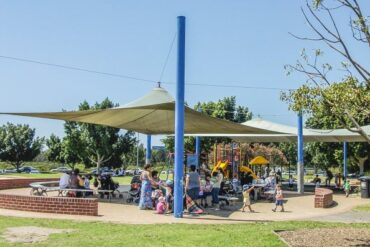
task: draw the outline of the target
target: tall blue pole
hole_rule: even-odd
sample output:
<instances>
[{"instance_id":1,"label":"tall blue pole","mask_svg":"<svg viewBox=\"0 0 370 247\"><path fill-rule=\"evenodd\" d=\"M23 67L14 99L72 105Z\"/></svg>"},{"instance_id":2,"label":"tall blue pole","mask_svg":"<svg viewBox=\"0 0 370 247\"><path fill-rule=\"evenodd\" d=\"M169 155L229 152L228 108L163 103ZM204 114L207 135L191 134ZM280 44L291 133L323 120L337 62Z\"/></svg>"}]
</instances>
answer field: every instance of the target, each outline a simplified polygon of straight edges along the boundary
<instances>
[{"instance_id":1,"label":"tall blue pole","mask_svg":"<svg viewBox=\"0 0 370 247\"><path fill-rule=\"evenodd\" d=\"M297 192L301 194L305 193L304 192L304 172L303 153L303 144L304 146L303 137L303 118L302 113L299 113L298 118L298 132L297 134L298 138L297 143L298 141L298 148L297 152L298 156L297 171Z\"/></svg>"},{"instance_id":2,"label":"tall blue pole","mask_svg":"<svg viewBox=\"0 0 370 247\"><path fill-rule=\"evenodd\" d=\"M201 167L200 166L200 162L201 150L201 140L199 136L196 136L196 140L195 147L197 159L197 168ZM199 107L198 111L200 112L201 110Z\"/></svg>"},{"instance_id":3,"label":"tall blue pole","mask_svg":"<svg viewBox=\"0 0 370 247\"><path fill-rule=\"evenodd\" d=\"M343 175L345 179L347 175L347 158L348 154L347 151L348 153L347 146L347 142L344 142L343 145Z\"/></svg>"},{"instance_id":4,"label":"tall blue pole","mask_svg":"<svg viewBox=\"0 0 370 247\"><path fill-rule=\"evenodd\" d=\"M183 214L183 174L184 144L184 100L185 78L185 16L177 16L177 27L178 29L177 34L178 38L177 63L177 71L176 94L175 117L175 150L174 193L174 217L178 218L182 218Z\"/></svg>"},{"instance_id":5,"label":"tall blue pole","mask_svg":"<svg viewBox=\"0 0 370 247\"><path fill-rule=\"evenodd\" d=\"M151 158L152 154L151 149L151 135L147 135L146 151L146 164L151 164Z\"/></svg>"},{"instance_id":6,"label":"tall blue pole","mask_svg":"<svg viewBox=\"0 0 370 247\"><path fill-rule=\"evenodd\" d=\"M200 162L201 150L201 140L199 136L197 136L195 141L196 141L195 147L196 151L197 161L197 168L201 167L200 166Z\"/></svg>"}]
</instances>

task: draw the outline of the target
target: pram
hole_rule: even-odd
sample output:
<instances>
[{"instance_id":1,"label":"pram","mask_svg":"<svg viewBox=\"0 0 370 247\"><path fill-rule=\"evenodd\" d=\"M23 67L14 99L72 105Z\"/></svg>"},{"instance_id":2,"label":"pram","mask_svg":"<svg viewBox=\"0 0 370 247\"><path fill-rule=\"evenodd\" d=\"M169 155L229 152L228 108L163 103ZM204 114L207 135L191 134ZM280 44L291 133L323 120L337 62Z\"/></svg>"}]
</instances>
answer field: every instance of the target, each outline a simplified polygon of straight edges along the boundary
<instances>
[{"instance_id":1,"label":"pram","mask_svg":"<svg viewBox=\"0 0 370 247\"><path fill-rule=\"evenodd\" d=\"M138 203L139 203L140 199L141 189L141 183L142 183L140 179L140 175L135 175L132 179L130 185L130 189L128 192L128 196L126 200L127 203L133 203L131 202Z\"/></svg>"},{"instance_id":2,"label":"pram","mask_svg":"<svg viewBox=\"0 0 370 247\"><path fill-rule=\"evenodd\" d=\"M103 199L106 194L107 198L111 197L110 196L114 198L115 196L114 192L119 188L119 184L113 181L113 180L110 175L106 174L108 175L101 175L100 180L101 187L99 188L102 190L112 190L112 192L101 192L99 193L101 198Z\"/></svg>"}]
</instances>

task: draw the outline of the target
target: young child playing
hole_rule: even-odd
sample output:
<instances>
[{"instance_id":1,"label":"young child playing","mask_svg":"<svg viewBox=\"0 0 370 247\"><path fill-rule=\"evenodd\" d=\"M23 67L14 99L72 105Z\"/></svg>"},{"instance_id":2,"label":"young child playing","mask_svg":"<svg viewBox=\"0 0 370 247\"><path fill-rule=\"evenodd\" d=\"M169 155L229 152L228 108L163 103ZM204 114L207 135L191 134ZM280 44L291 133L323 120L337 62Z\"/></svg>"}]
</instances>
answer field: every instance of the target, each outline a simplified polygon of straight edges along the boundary
<instances>
[{"instance_id":1,"label":"young child playing","mask_svg":"<svg viewBox=\"0 0 370 247\"><path fill-rule=\"evenodd\" d=\"M276 197L275 208L271 210L274 212L276 212L277 207L280 206L281 206L281 212L284 212L283 197L283 192L280 184L279 183L276 187L276 192L275 199Z\"/></svg>"},{"instance_id":2,"label":"young child playing","mask_svg":"<svg viewBox=\"0 0 370 247\"><path fill-rule=\"evenodd\" d=\"M350 183L348 179L345 179L344 186L344 190L347 198L349 196L351 187Z\"/></svg>"},{"instance_id":3,"label":"young child playing","mask_svg":"<svg viewBox=\"0 0 370 247\"><path fill-rule=\"evenodd\" d=\"M247 206L250 212L254 212L254 210L252 210L251 205L250 196L250 192L254 189L254 185L253 187L248 187L250 186L246 184L244 185L243 186L243 203L244 203L243 207L242 212L245 212L245 209Z\"/></svg>"},{"instance_id":4,"label":"young child playing","mask_svg":"<svg viewBox=\"0 0 370 247\"><path fill-rule=\"evenodd\" d=\"M232 182L233 189L235 193L238 193L239 191L239 182L237 174L234 174L234 176Z\"/></svg>"},{"instance_id":5,"label":"young child playing","mask_svg":"<svg viewBox=\"0 0 370 247\"><path fill-rule=\"evenodd\" d=\"M167 213L171 213L173 208L173 181L171 180L167 180L165 184L164 183L166 191L165 198L167 206Z\"/></svg>"},{"instance_id":6,"label":"young child playing","mask_svg":"<svg viewBox=\"0 0 370 247\"><path fill-rule=\"evenodd\" d=\"M294 180L292 175L289 176L289 181L288 186L290 190L293 190L294 183L293 185Z\"/></svg>"},{"instance_id":7,"label":"young child playing","mask_svg":"<svg viewBox=\"0 0 370 247\"><path fill-rule=\"evenodd\" d=\"M159 214L165 214L167 207L165 200L166 199L162 196L158 198L158 202L156 206L156 213Z\"/></svg>"}]
</instances>

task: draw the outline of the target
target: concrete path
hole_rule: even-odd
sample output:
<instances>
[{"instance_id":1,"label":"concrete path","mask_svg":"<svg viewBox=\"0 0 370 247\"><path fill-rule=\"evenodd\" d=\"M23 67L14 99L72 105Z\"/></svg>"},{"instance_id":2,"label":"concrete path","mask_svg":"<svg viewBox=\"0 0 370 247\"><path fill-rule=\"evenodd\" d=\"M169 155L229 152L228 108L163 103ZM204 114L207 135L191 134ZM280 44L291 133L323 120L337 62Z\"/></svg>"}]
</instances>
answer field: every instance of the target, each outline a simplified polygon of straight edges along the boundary
<instances>
[{"instance_id":1,"label":"concrete path","mask_svg":"<svg viewBox=\"0 0 370 247\"><path fill-rule=\"evenodd\" d=\"M99 217L63 215L40 213L16 211L12 210L0 209L0 215L9 216L41 218L63 219L111 222L119 223L132 224L186 223L197 224L210 223L214 224L237 223L263 221L309 220L335 221L344 222L370 222L370 213L360 213L352 212L351 209L360 205L370 204L370 199L363 199L356 197L347 198L343 195L334 195L335 206L331 208L325 209L314 208L314 194L308 193L302 196L294 194L286 194L286 202L285 206L286 212L272 212L273 203L263 201L259 201L251 206L257 213L241 213L242 204L238 201L237 205L220 211L208 210L205 215L197 216L186 215L181 219L176 219L171 215L158 215L151 211L147 211L139 210L136 205L122 204L123 200L113 202L113 203L99 202ZM1 191L1 193L20 194L29 195L29 189L16 189Z\"/></svg>"}]
</instances>

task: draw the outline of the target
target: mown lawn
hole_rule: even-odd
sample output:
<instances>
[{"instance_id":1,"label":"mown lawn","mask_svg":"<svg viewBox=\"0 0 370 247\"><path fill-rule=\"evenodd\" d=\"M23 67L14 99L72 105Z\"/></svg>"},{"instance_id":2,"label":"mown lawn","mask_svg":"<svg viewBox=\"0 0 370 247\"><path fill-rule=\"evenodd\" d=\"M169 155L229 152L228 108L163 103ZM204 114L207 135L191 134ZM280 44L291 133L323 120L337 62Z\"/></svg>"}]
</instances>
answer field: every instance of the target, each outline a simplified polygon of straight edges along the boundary
<instances>
[{"instance_id":1,"label":"mown lawn","mask_svg":"<svg viewBox=\"0 0 370 247\"><path fill-rule=\"evenodd\" d=\"M0 216L0 232L3 232L7 227L26 226L35 226L62 229L74 229L72 233L56 234L51 235L47 241L32 245L33 246L93 246L155 246L214 246L285 246L272 231L275 230L289 230L307 228L334 228L339 226L338 224L332 223L310 222L283 222L236 224L204 225L173 224L151 225L131 225L91 222L82 222L62 220L38 219L33 219L6 217ZM361 227L370 228L370 224L340 224L341 227ZM23 246L21 245L12 245L0 236L0 246L4 247L11 246Z\"/></svg>"},{"instance_id":2,"label":"mown lawn","mask_svg":"<svg viewBox=\"0 0 370 247\"><path fill-rule=\"evenodd\" d=\"M0 175L0 177L1 179L1 176L6 177L16 177L35 178L56 178L56 180L60 178L61 174L59 173L42 173L36 174L16 173L12 173L10 174L4 174ZM123 177L113 177L113 180L117 182L121 185L125 185L130 184L132 177L133 176L125 176ZM168 177L166 175L162 175L159 177L163 180L164 180ZM167 178L172 179L172 174Z\"/></svg>"},{"instance_id":3,"label":"mown lawn","mask_svg":"<svg viewBox=\"0 0 370 247\"><path fill-rule=\"evenodd\" d=\"M357 211L370 212L370 204L365 205L359 206L353 209L355 211Z\"/></svg>"}]
</instances>

